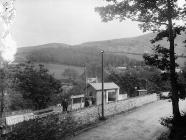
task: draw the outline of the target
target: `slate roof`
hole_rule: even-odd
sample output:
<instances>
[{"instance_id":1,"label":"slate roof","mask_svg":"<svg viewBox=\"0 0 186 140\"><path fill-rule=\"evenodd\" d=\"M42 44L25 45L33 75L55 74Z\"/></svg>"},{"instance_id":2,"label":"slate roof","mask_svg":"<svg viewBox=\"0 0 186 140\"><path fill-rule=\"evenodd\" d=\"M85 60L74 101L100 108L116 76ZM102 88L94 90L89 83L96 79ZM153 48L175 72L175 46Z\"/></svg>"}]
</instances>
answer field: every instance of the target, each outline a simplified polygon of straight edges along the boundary
<instances>
[{"instance_id":1,"label":"slate roof","mask_svg":"<svg viewBox=\"0 0 186 140\"><path fill-rule=\"evenodd\" d=\"M113 89L118 89L119 87L119 86L112 82L108 83L104 83L104 90ZM89 86L91 86L96 90L102 90L102 83L89 83Z\"/></svg>"}]
</instances>

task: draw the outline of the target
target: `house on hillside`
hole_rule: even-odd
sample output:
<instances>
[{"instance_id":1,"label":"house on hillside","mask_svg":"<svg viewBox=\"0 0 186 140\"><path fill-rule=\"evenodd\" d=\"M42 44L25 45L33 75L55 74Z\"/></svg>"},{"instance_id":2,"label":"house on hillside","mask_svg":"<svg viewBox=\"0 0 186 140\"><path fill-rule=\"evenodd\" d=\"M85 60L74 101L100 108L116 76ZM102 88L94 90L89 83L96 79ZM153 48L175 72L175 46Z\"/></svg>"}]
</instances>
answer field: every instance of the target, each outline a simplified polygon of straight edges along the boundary
<instances>
[{"instance_id":1,"label":"house on hillside","mask_svg":"<svg viewBox=\"0 0 186 140\"><path fill-rule=\"evenodd\" d=\"M108 83L104 83L104 101L105 103L114 102L122 99L120 98L123 97L123 95L120 95L119 92L120 89L119 86L112 82ZM100 105L102 102L102 83L89 83L87 86L87 96L90 100L91 99L93 105ZM124 96L125 97L123 98L127 98L127 96Z\"/></svg>"}]
</instances>

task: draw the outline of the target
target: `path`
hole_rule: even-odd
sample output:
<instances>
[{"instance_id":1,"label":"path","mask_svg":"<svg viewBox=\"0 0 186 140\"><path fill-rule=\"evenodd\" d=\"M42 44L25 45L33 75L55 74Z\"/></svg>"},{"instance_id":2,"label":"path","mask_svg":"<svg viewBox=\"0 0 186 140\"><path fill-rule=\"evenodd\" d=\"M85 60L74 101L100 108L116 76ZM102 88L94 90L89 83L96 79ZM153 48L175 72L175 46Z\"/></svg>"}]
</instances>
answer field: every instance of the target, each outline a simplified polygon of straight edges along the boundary
<instances>
[{"instance_id":1,"label":"path","mask_svg":"<svg viewBox=\"0 0 186 140\"><path fill-rule=\"evenodd\" d=\"M172 111L171 108L171 103L166 100L162 100L160 101L146 105L130 112L114 116L114 117L108 119L104 124L97 127L91 129L76 136L72 138L68 138L68 140L155 140L157 136L159 136L162 132L166 130L166 128L162 126L159 122L160 118L166 116L170 116ZM186 112L186 101L182 101L181 100L180 105L181 110L185 110Z\"/></svg>"}]
</instances>

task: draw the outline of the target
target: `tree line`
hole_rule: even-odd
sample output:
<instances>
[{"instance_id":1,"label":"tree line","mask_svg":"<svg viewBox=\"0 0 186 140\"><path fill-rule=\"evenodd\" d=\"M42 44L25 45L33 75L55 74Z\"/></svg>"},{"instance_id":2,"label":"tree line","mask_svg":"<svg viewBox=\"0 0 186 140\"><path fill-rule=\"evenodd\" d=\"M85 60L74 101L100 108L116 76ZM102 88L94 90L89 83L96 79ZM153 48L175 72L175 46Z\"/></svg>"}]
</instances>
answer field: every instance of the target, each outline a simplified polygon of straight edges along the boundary
<instances>
[{"instance_id":1,"label":"tree line","mask_svg":"<svg viewBox=\"0 0 186 140\"><path fill-rule=\"evenodd\" d=\"M35 50L31 50L33 51L27 53L26 56L27 60L29 60L35 62L55 63L69 65L80 66L82 67L90 63L95 63L99 64L101 62L100 58L101 58L100 54L100 50L96 48L73 48L69 47L67 48L63 47L57 48L52 48L48 47L50 48L44 48ZM129 58L126 56L122 54L118 55L119 54L107 54L104 59L105 63L105 65L119 66L122 65L140 65L144 62Z\"/></svg>"}]
</instances>

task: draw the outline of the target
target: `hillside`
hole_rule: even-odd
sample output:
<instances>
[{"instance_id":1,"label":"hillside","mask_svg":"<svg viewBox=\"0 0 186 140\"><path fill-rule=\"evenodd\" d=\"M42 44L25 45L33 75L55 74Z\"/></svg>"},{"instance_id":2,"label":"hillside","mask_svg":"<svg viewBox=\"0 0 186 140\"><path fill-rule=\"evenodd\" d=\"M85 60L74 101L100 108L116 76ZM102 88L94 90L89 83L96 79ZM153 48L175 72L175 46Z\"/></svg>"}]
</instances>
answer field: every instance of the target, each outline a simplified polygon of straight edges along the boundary
<instances>
[{"instance_id":1,"label":"hillside","mask_svg":"<svg viewBox=\"0 0 186 140\"><path fill-rule=\"evenodd\" d=\"M106 59L107 60L106 63L110 63L114 64L114 61L117 60L117 65L127 64L136 61L142 60L142 54L146 52L152 53L151 49L152 45L149 41L156 35L152 33L149 34L146 34L141 36L130 38L125 38L109 40L83 43L78 45L72 46L66 44L54 43L37 46L28 47L20 48L18 50L17 57L16 61L20 61L24 58L28 58L34 60L32 61L41 62L47 62L64 64L69 65L83 66L86 62L87 63L94 61L94 62L98 61L100 57L99 56L100 50L104 50ZM184 46L183 42L186 37L186 34L181 34L183 35L178 36L175 42L178 45L175 49L177 54L180 55L186 55L186 49ZM185 58L179 58L177 62L181 65L183 65L185 61ZM166 39L165 39L160 42L163 46L168 46Z\"/></svg>"},{"instance_id":2,"label":"hillside","mask_svg":"<svg viewBox=\"0 0 186 140\"><path fill-rule=\"evenodd\" d=\"M106 51L120 51L136 53L142 54L145 52L151 52L151 49L152 45L150 42L150 40L154 38L157 35L153 33L149 33L141 36L129 38L125 38L109 40L102 41L90 42L84 43L76 46L81 47L96 47L102 49ZM186 34L181 34L183 35L179 35L176 39L175 42L178 46L176 49L176 54L177 52L180 56L182 53L186 54L186 50L184 47L183 41L186 39ZM168 47L168 43L166 39L163 39L165 40L160 41L160 45L161 44Z\"/></svg>"},{"instance_id":3,"label":"hillside","mask_svg":"<svg viewBox=\"0 0 186 140\"><path fill-rule=\"evenodd\" d=\"M64 78L63 73L65 70L66 69L73 69L78 73L76 74L80 75L84 72L84 68L82 67L73 66L65 65L58 64L46 63L42 63L49 71L52 75L53 74L56 79L63 79Z\"/></svg>"},{"instance_id":4,"label":"hillside","mask_svg":"<svg viewBox=\"0 0 186 140\"><path fill-rule=\"evenodd\" d=\"M18 50L16 56L16 61L23 61L33 52L44 50L50 48L56 48L54 49L63 48L68 48L69 46L69 45L61 43L48 43L50 44L46 44L35 46L31 46L18 48Z\"/></svg>"}]
</instances>

